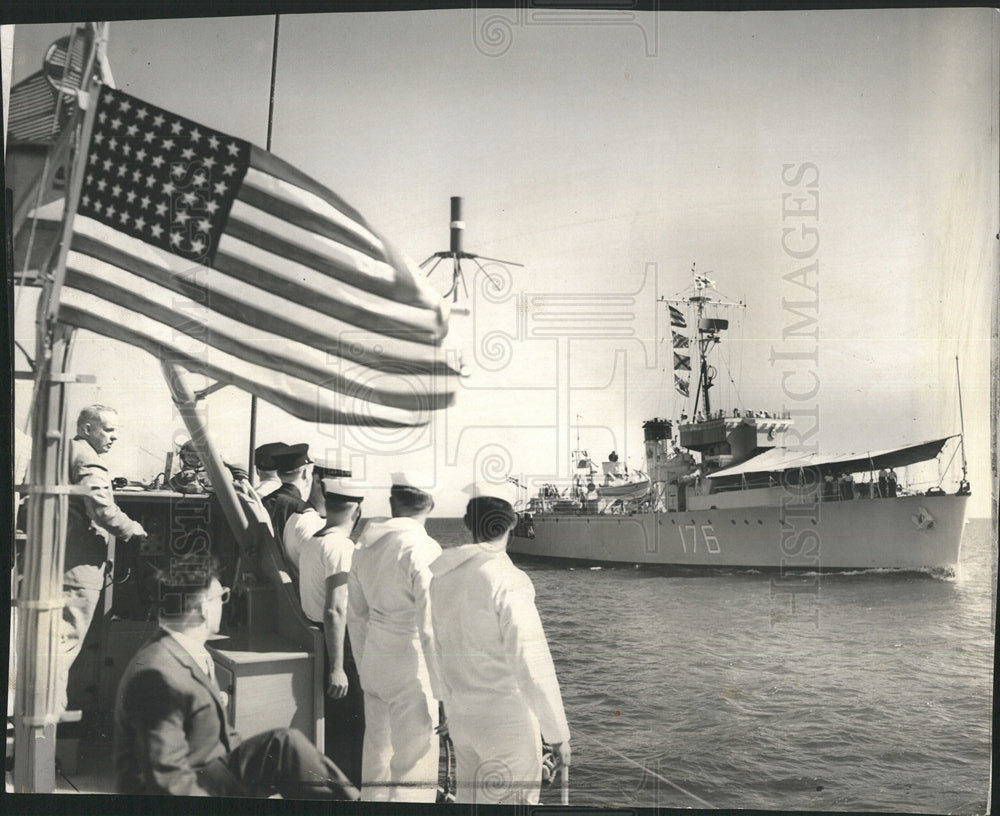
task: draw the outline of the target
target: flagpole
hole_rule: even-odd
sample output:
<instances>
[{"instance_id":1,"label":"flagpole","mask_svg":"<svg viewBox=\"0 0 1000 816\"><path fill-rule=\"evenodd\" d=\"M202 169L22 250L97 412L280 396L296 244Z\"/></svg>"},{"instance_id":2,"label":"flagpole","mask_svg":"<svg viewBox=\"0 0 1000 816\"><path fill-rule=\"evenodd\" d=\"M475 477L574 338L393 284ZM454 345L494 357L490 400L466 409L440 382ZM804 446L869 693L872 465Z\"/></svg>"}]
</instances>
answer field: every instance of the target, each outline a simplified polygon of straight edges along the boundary
<instances>
[{"instance_id":1,"label":"flagpole","mask_svg":"<svg viewBox=\"0 0 1000 816\"><path fill-rule=\"evenodd\" d=\"M14 786L16 792L50 793L55 787L55 744L58 719L56 693L59 683L59 636L63 604L62 582L69 494L74 491L68 479L68 447L65 440L66 384L77 380L66 372L71 344L71 330L57 322L59 302L73 229L73 224L81 193L100 84L92 78L86 95L80 94L81 106L86 103L82 129L72 167L57 263L45 280L37 314L37 368L33 410L38 420L32 423L31 499L21 587L18 600L18 667L15 694L15 753ZM87 61L88 71L94 62L93 50Z\"/></svg>"},{"instance_id":2,"label":"flagpole","mask_svg":"<svg viewBox=\"0 0 1000 816\"><path fill-rule=\"evenodd\" d=\"M270 86L269 105L266 140L266 150L271 153L274 111L277 59L280 19L280 15L275 15ZM249 465L248 470L249 476L253 479L255 463L256 435L256 427L258 406L256 394L251 394L249 449L248 458Z\"/></svg>"}]
</instances>

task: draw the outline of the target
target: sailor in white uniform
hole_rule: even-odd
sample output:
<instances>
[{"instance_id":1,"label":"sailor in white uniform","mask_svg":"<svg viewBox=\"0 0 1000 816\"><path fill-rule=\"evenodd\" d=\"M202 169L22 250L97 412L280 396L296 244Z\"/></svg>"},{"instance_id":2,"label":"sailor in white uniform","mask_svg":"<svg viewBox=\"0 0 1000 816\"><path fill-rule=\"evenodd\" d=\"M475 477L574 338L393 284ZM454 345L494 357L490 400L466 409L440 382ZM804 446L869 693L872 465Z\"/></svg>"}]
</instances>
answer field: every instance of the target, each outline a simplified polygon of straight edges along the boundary
<instances>
[{"instance_id":1,"label":"sailor in white uniform","mask_svg":"<svg viewBox=\"0 0 1000 816\"><path fill-rule=\"evenodd\" d=\"M569 733L556 674L534 600L534 587L526 574L513 565L505 549L516 518L507 484L470 487L472 494L464 520L472 535L472 543L448 546L431 567L430 607L434 635L431 665L441 687L448 730L455 747L457 801L469 803L538 804L542 772L541 735L554 747L556 768L570 765Z\"/></svg>"},{"instance_id":2,"label":"sailor in white uniform","mask_svg":"<svg viewBox=\"0 0 1000 816\"><path fill-rule=\"evenodd\" d=\"M355 786L360 787L364 728L363 697L346 623L348 577L355 547L350 537L361 515L362 493L345 478L327 477L322 480L326 508L325 526L304 545L299 554L299 592L303 612L310 621L323 628L325 647L325 753L350 779Z\"/></svg>"},{"instance_id":3,"label":"sailor in white uniform","mask_svg":"<svg viewBox=\"0 0 1000 816\"><path fill-rule=\"evenodd\" d=\"M392 519L372 522L364 529L353 557L348 582L348 627L364 693L365 728L362 767L362 801L435 802L438 776L439 738L435 732L437 708L424 655L430 644L427 591L430 580L429 564L441 554L441 547L425 532L424 523L434 505L425 480L416 474L395 473L390 496Z\"/></svg>"},{"instance_id":4,"label":"sailor in white uniform","mask_svg":"<svg viewBox=\"0 0 1000 816\"><path fill-rule=\"evenodd\" d=\"M325 504L323 480L327 478L342 478L350 475L350 471L341 470L324 458L311 456L312 470L308 483L301 483L300 488L304 504L303 508L289 516L282 530L282 543L297 577L300 568L299 563L302 551L325 524Z\"/></svg>"}]
</instances>

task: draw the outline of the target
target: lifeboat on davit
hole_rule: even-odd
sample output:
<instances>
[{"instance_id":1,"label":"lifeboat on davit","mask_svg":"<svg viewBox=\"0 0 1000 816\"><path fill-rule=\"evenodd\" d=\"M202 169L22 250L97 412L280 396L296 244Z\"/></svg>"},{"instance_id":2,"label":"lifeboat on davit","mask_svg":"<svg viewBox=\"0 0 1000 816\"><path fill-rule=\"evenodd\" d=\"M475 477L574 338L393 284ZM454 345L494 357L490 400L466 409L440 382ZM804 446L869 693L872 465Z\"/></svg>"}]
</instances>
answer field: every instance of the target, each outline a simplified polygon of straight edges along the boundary
<instances>
[{"instance_id":1,"label":"lifeboat on davit","mask_svg":"<svg viewBox=\"0 0 1000 816\"><path fill-rule=\"evenodd\" d=\"M627 479L596 487L599 497L604 500L640 499L646 496L650 489L650 481L647 475L637 470Z\"/></svg>"}]
</instances>

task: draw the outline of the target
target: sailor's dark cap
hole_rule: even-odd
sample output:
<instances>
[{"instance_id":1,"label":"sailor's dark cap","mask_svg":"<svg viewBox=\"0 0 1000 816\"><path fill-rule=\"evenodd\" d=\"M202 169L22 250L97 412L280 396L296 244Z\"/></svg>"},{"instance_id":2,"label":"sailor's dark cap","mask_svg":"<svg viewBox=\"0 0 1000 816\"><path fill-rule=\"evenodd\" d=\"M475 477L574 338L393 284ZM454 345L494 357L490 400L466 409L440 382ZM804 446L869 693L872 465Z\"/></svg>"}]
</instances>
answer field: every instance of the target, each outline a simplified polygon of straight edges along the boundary
<instances>
[{"instance_id":1,"label":"sailor's dark cap","mask_svg":"<svg viewBox=\"0 0 1000 816\"><path fill-rule=\"evenodd\" d=\"M275 469L280 472L286 473L294 470L304 465L312 463L308 453L309 447L307 443L301 443L293 445L286 445L284 449L272 455L272 459L275 465Z\"/></svg>"},{"instance_id":2,"label":"sailor's dark cap","mask_svg":"<svg viewBox=\"0 0 1000 816\"><path fill-rule=\"evenodd\" d=\"M274 457L288 448L287 444L279 441L264 444L256 448L254 454L254 460L255 466L263 470L275 470L276 466Z\"/></svg>"}]
</instances>

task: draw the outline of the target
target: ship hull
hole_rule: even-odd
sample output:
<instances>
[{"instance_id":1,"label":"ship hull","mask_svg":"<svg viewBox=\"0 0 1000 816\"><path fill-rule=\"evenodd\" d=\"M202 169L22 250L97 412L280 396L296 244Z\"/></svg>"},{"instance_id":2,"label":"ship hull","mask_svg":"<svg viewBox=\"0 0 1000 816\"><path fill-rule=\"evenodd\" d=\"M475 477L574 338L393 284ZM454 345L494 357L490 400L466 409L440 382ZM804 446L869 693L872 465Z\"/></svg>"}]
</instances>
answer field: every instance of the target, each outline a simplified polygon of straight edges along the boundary
<instances>
[{"instance_id":1,"label":"ship hull","mask_svg":"<svg viewBox=\"0 0 1000 816\"><path fill-rule=\"evenodd\" d=\"M965 495L933 495L852 501L646 513L628 515L539 513L531 517L535 538L511 537L508 547L510 553L580 562L739 568L812 570L857 570L868 569L919 570L953 574L958 563L967 499Z\"/></svg>"}]
</instances>

